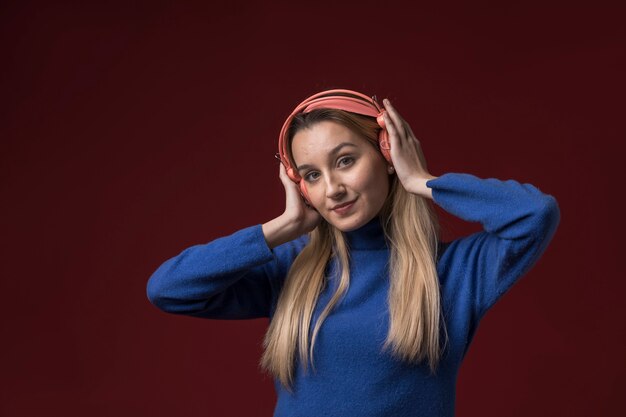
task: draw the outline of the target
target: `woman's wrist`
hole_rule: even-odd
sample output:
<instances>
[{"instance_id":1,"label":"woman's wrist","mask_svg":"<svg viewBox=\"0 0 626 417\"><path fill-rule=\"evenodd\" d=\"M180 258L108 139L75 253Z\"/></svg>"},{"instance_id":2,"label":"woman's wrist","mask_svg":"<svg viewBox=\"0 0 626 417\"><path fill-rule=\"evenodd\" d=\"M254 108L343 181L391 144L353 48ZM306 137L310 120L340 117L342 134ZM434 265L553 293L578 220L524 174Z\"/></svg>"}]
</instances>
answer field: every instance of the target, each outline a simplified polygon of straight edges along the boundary
<instances>
[{"instance_id":1,"label":"woman's wrist","mask_svg":"<svg viewBox=\"0 0 626 417\"><path fill-rule=\"evenodd\" d=\"M410 193L422 196L433 200L432 193L432 189L426 185L429 180L439 178L436 176L429 175L424 177L417 177L412 179L408 181L410 186L407 189Z\"/></svg>"},{"instance_id":2,"label":"woman's wrist","mask_svg":"<svg viewBox=\"0 0 626 417\"><path fill-rule=\"evenodd\" d=\"M272 249L295 238L296 232L294 226L294 222L287 218L286 218L284 214L263 224L262 223L262 228L264 236L269 248Z\"/></svg>"}]
</instances>

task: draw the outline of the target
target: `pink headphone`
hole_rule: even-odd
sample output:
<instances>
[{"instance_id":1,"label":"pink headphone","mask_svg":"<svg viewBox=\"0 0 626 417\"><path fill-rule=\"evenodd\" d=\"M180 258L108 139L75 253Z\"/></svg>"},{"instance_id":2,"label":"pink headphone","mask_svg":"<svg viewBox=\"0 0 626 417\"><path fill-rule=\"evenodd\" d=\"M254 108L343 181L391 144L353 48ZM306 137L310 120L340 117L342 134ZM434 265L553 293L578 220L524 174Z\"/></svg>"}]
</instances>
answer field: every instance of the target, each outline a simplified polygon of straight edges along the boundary
<instances>
[{"instance_id":1,"label":"pink headphone","mask_svg":"<svg viewBox=\"0 0 626 417\"><path fill-rule=\"evenodd\" d=\"M338 109L369 116L376 117L377 122L382 128L378 137L380 151L388 162L392 163L390 152L390 143L383 116L386 112L376 101L376 96L369 97L361 93L352 90L342 89L332 89L317 93L307 98L296 107L284 123L279 136L279 153L280 159L285 167L287 174L291 180L298 184L302 195L309 204L310 200L304 182L295 168L291 166L287 154L287 133L290 123L298 112L307 113L315 109L324 108ZM334 93L347 93L355 97L336 95Z\"/></svg>"}]
</instances>

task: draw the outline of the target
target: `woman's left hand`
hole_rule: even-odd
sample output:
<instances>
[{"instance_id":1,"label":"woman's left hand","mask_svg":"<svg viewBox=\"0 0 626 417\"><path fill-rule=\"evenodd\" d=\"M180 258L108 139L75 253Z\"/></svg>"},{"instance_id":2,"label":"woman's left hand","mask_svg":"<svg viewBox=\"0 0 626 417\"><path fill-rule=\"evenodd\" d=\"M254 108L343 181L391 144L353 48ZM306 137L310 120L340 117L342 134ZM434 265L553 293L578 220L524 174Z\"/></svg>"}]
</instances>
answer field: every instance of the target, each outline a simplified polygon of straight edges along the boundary
<instances>
[{"instance_id":1,"label":"woman's left hand","mask_svg":"<svg viewBox=\"0 0 626 417\"><path fill-rule=\"evenodd\" d=\"M420 143L413 133L409 125L400 115L386 98L383 102L386 112L384 120L389 137L391 158L397 175L403 186L409 192L415 194L423 195L425 191L429 194L426 189L425 182L436 177L430 174L427 169L427 165L422 151Z\"/></svg>"}]
</instances>

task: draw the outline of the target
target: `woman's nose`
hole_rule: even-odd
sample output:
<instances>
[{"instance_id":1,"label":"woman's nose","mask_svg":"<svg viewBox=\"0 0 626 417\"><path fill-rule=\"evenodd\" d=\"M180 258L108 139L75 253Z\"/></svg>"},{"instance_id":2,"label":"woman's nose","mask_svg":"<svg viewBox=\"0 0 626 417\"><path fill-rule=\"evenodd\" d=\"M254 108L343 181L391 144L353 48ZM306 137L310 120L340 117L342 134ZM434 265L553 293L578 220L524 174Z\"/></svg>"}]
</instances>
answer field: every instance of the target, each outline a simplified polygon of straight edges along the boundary
<instances>
[{"instance_id":1,"label":"woman's nose","mask_svg":"<svg viewBox=\"0 0 626 417\"><path fill-rule=\"evenodd\" d=\"M335 198L340 196L345 193L345 187L342 180L341 180L340 176L330 174L326 178L326 196L329 198Z\"/></svg>"}]
</instances>

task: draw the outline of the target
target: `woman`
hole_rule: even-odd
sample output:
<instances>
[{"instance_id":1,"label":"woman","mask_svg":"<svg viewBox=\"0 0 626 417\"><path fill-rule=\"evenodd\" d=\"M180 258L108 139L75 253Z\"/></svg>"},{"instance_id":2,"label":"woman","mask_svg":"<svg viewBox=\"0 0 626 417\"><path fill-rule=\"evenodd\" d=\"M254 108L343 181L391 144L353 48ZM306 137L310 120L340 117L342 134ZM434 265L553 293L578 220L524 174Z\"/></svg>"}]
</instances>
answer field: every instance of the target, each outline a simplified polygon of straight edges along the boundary
<instances>
[{"instance_id":1,"label":"woman","mask_svg":"<svg viewBox=\"0 0 626 417\"><path fill-rule=\"evenodd\" d=\"M328 90L309 97L287 118L279 139L280 177L286 190L286 209L282 215L266 223L252 226L205 244L192 246L159 266L146 286L150 301L165 312L217 319L271 318L260 366L274 377L278 399L273 416L454 416L456 375L481 318L509 288L537 262L555 233L561 215L555 198L533 186L511 180L483 179L464 173L429 174L419 142L406 122L387 99L383 110L374 99L352 90ZM482 223L484 230L449 242L441 242L434 204L465 220Z\"/></svg>"}]
</instances>

